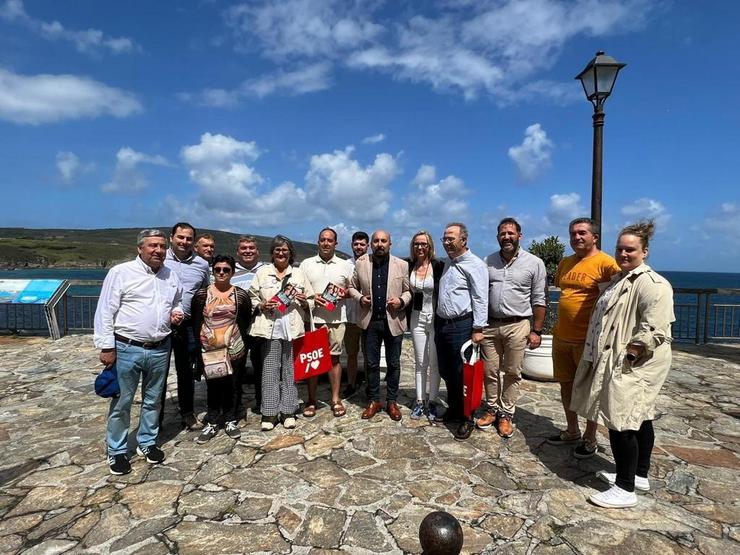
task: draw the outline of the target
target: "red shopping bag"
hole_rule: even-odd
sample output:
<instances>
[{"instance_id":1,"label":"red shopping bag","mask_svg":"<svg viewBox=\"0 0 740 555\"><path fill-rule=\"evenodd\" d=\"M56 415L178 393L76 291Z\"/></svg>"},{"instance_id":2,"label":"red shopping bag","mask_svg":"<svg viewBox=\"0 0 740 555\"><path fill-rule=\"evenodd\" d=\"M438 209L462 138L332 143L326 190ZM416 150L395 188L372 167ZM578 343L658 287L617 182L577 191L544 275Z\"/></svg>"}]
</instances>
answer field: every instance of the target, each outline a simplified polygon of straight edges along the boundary
<instances>
[{"instance_id":1,"label":"red shopping bag","mask_svg":"<svg viewBox=\"0 0 740 555\"><path fill-rule=\"evenodd\" d=\"M293 341L294 371L294 380L297 382L326 373L332 368L331 356L328 332L326 326L307 332L301 337Z\"/></svg>"},{"instance_id":2,"label":"red shopping bag","mask_svg":"<svg viewBox=\"0 0 740 555\"><path fill-rule=\"evenodd\" d=\"M480 358L480 347L468 340L462 347L460 353L463 360L463 411L465 417L470 418L478 408L482 399L483 387L483 372L484 374L483 362ZM467 359L465 353L470 346L472 351L471 358Z\"/></svg>"}]
</instances>

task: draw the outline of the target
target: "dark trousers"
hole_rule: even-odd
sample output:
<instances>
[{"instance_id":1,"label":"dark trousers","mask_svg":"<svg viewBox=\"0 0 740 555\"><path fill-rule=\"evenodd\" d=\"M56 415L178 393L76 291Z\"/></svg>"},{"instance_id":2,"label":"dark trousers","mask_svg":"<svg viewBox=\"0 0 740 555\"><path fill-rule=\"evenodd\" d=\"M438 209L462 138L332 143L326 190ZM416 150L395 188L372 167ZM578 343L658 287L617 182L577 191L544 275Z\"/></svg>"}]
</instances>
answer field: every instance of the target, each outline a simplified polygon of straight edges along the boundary
<instances>
[{"instance_id":1,"label":"dark trousers","mask_svg":"<svg viewBox=\"0 0 740 555\"><path fill-rule=\"evenodd\" d=\"M223 423L236 420L234 409L234 404L235 398L234 391L236 370L233 375L215 379L207 380L207 413L205 422L216 425L220 425ZM238 366L244 367L244 357L235 361L232 361L232 365L235 370Z\"/></svg>"},{"instance_id":2,"label":"dark trousers","mask_svg":"<svg viewBox=\"0 0 740 555\"><path fill-rule=\"evenodd\" d=\"M177 392L179 409L181 416L186 416L194 413L194 381L191 352L191 346L192 327L188 321L178 326L172 326L171 344L175 359L175 365L177 376ZM162 413L163 415L166 396L166 383L167 377L165 377L165 386L162 393ZM170 369L168 363L167 376Z\"/></svg>"},{"instance_id":3,"label":"dark trousers","mask_svg":"<svg viewBox=\"0 0 740 555\"><path fill-rule=\"evenodd\" d=\"M245 346L249 351L249 357L253 370L253 374L256 406L259 411L261 405L262 391L263 358L262 347L264 340L258 337L248 336ZM243 410L242 395L243 397L242 384L246 383L246 356L238 373L235 367L235 409L237 416L241 414Z\"/></svg>"},{"instance_id":4,"label":"dark trousers","mask_svg":"<svg viewBox=\"0 0 740 555\"><path fill-rule=\"evenodd\" d=\"M650 465L651 455L654 443L654 432L652 421L648 420L642 423L638 431L631 430L617 431L609 429L609 436L616 467L616 485L622 489L630 492L634 491L634 485L635 475L647 478Z\"/></svg>"},{"instance_id":5,"label":"dark trousers","mask_svg":"<svg viewBox=\"0 0 740 555\"><path fill-rule=\"evenodd\" d=\"M386 320L371 320L367 329L362 333L366 348L368 379L368 393L371 401L380 401L380 356L381 344L384 344L387 367L386 379L387 383L387 391L386 398L388 402L395 402L397 398L400 378L400 357L403 335L393 336L390 331Z\"/></svg>"},{"instance_id":6,"label":"dark trousers","mask_svg":"<svg viewBox=\"0 0 740 555\"><path fill-rule=\"evenodd\" d=\"M457 321L445 320L435 316L435 342L440 376L445 382L447 390L447 399L449 418L464 420L463 401L463 363L460 353L461 346L471 338L473 321L472 317Z\"/></svg>"}]
</instances>

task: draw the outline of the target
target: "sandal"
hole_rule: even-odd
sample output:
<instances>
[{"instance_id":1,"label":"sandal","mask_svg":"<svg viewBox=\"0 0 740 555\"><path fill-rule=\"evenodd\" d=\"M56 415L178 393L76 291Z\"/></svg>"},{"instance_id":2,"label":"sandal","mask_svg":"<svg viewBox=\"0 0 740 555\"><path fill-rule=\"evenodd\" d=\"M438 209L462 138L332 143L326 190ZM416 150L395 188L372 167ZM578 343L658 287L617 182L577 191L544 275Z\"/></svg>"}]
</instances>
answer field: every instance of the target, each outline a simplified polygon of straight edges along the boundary
<instances>
[{"instance_id":1,"label":"sandal","mask_svg":"<svg viewBox=\"0 0 740 555\"><path fill-rule=\"evenodd\" d=\"M345 415L346 413L345 407L343 405L341 401L337 401L337 402L332 404L332 408L333 416L336 417L341 417Z\"/></svg>"},{"instance_id":2,"label":"sandal","mask_svg":"<svg viewBox=\"0 0 740 555\"><path fill-rule=\"evenodd\" d=\"M303 416L307 418L313 418L316 414L316 401L310 400L304 405Z\"/></svg>"}]
</instances>

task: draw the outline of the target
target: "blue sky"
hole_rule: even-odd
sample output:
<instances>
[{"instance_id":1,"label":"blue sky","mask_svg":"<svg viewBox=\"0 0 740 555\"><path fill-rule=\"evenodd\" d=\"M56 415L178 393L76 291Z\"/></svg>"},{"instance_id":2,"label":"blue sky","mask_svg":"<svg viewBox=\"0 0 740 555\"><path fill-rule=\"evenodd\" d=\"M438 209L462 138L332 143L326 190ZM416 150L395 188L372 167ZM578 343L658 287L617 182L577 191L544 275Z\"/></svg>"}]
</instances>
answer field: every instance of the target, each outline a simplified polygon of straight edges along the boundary
<instances>
[{"instance_id":1,"label":"blue sky","mask_svg":"<svg viewBox=\"0 0 740 555\"><path fill-rule=\"evenodd\" d=\"M423 227L439 238L446 221L461 220L469 224L472 250L482 255L495 249L495 225L502 216L516 216L524 226L525 242L552 234L567 236L567 221L590 212L592 109L574 77L599 49L627 63L606 106L604 169L604 246L611 252L620 226L643 217L655 217L659 229L651 249L651 265L666 270L740 271L740 191L736 161L740 150L740 112L737 101L740 4L734 2L535 0L350 1L346 0L218 1L0 1L0 163L3 169L0 225L35 227L131 227L189 220L196 226L269 235L280 232L312 242L323 225L337 226L344 250L354 229L390 228L396 254L406 255L410 235Z\"/></svg>"}]
</instances>

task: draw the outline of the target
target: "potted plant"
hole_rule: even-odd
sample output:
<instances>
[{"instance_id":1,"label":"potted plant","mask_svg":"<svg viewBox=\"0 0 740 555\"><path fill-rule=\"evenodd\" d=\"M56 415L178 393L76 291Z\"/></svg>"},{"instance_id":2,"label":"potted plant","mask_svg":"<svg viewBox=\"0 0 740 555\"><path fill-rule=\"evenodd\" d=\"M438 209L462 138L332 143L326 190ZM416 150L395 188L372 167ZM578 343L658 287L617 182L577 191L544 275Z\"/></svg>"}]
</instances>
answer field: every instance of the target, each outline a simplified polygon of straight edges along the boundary
<instances>
[{"instance_id":1,"label":"potted plant","mask_svg":"<svg viewBox=\"0 0 740 555\"><path fill-rule=\"evenodd\" d=\"M523 374L527 377L545 381L553 381L552 348L552 330L557 319L557 302L552 302L549 288L553 285L558 266L564 254L565 246L557 236L550 236L540 242L533 240L528 251L543 260L547 274L547 309L540 348L533 350L526 349L523 364Z\"/></svg>"}]
</instances>

